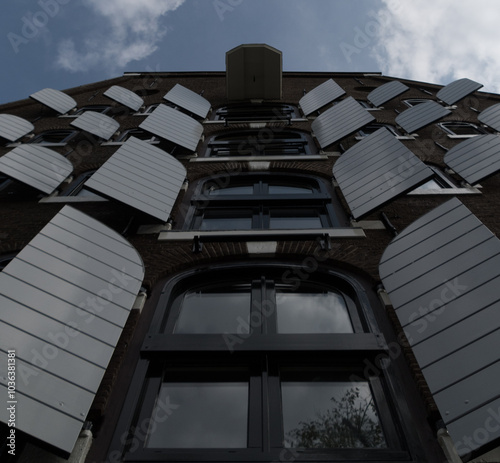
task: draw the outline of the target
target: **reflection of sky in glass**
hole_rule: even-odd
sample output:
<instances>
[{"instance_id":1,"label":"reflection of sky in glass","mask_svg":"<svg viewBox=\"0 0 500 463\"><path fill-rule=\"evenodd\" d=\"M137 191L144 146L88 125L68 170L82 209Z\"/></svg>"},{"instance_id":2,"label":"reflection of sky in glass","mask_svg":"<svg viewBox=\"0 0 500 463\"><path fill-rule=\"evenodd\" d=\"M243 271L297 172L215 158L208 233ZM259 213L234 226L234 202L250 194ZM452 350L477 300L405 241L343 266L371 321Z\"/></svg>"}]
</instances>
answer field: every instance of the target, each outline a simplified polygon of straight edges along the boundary
<instances>
[{"instance_id":1,"label":"reflection of sky in glass","mask_svg":"<svg viewBox=\"0 0 500 463\"><path fill-rule=\"evenodd\" d=\"M164 421L153 424L145 445L149 448L245 448L247 444L248 396L248 384L244 382L221 382L177 383L163 383L158 400L179 406ZM156 415L156 406L152 413L153 420ZM164 416L160 408L158 416Z\"/></svg>"},{"instance_id":2,"label":"reflection of sky in glass","mask_svg":"<svg viewBox=\"0 0 500 463\"><path fill-rule=\"evenodd\" d=\"M283 381L281 385L283 412L283 422L285 442L285 447L293 447L294 443L289 435L290 431L302 428L301 423L325 422L325 412L336 409L338 413L329 413L329 429L336 429L338 435L329 439L323 436L323 441L330 441L337 445L315 445L316 448L345 447L359 448L372 446L367 444L374 441L374 434L378 435L382 442L378 441L377 447L386 447L378 417L374 409L369 405L373 400L368 382L328 382L324 381L312 382ZM359 417L364 417L365 426L361 427L361 433L356 431ZM354 442L351 446L345 445L346 441ZM344 399L349 396L353 399L350 402ZM369 427L368 420L371 420L373 426ZM358 396L353 398L355 390Z\"/></svg>"},{"instance_id":3,"label":"reflection of sky in glass","mask_svg":"<svg viewBox=\"0 0 500 463\"><path fill-rule=\"evenodd\" d=\"M298 216L288 217L273 216L271 211L270 220L270 229L301 229L322 228L322 224L320 218L316 216L312 217L302 217Z\"/></svg>"},{"instance_id":4,"label":"reflection of sky in glass","mask_svg":"<svg viewBox=\"0 0 500 463\"><path fill-rule=\"evenodd\" d=\"M268 190L270 194L303 194L312 193L312 188L294 186L278 185L269 185Z\"/></svg>"},{"instance_id":5,"label":"reflection of sky in glass","mask_svg":"<svg viewBox=\"0 0 500 463\"><path fill-rule=\"evenodd\" d=\"M278 333L352 333L353 329L344 299L339 295L333 292L317 293L291 293L278 291L276 296L277 314Z\"/></svg>"},{"instance_id":6,"label":"reflection of sky in glass","mask_svg":"<svg viewBox=\"0 0 500 463\"><path fill-rule=\"evenodd\" d=\"M209 195L232 195L236 194L241 195L241 194L250 195L253 193L253 185L244 185L242 186L236 186L221 188L216 188L209 191Z\"/></svg>"},{"instance_id":7,"label":"reflection of sky in glass","mask_svg":"<svg viewBox=\"0 0 500 463\"><path fill-rule=\"evenodd\" d=\"M432 179L427 182L421 185L416 189L420 190L439 190L443 188L442 186L433 179Z\"/></svg>"},{"instance_id":8,"label":"reflection of sky in glass","mask_svg":"<svg viewBox=\"0 0 500 463\"><path fill-rule=\"evenodd\" d=\"M248 230L252 228L252 217L209 217L205 216L202 220L200 228L202 230Z\"/></svg>"},{"instance_id":9,"label":"reflection of sky in glass","mask_svg":"<svg viewBox=\"0 0 500 463\"><path fill-rule=\"evenodd\" d=\"M250 313L251 299L250 292L207 293L199 292L194 293L188 293L184 296L179 317L174 329L174 333L187 334L209 334L232 333L248 333L248 325Z\"/></svg>"}]
</instances>

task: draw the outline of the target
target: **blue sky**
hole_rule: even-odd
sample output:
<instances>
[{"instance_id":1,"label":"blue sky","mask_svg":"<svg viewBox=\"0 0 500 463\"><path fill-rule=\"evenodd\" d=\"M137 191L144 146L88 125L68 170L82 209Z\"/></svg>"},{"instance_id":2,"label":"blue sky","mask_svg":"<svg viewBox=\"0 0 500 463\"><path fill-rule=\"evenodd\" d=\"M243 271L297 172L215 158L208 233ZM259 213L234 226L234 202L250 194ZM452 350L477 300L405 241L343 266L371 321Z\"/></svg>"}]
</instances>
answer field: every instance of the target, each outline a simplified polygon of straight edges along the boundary
<instances>
[{"instance_id":1,"label":"blue sky","mask_svg":"<svg viewBox=\"0 0 500 463\"><path fill-rule=\"evenodd\" d=\"M497 25L499 5L497 0L332 0L17 0L4 3L0 23L3 32L0 47L3 63L0 81L0 103L26 98L29 94L46 87L62 90L79 85L122 75L126 71L184 71L225 69L225 52L242 43L266 43L282 51L284 70L313 71L380 71L387 75L445 84L457 78L468 77L482 83L488 91L500 92L500 31Z\"/></svg>"}]
</instances>

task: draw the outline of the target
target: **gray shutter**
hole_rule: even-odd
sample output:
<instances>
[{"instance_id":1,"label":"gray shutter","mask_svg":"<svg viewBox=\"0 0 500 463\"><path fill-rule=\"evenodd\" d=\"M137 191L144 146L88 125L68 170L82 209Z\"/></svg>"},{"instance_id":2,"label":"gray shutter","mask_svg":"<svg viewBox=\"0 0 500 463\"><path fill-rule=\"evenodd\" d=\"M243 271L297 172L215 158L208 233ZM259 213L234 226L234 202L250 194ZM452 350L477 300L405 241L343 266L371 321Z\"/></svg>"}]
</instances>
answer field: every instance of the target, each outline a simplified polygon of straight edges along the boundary
<instances>
[{"instance_id":1,"label":"gray shutter","mask_svg":"<svg viewBox=\"0 0 500 463\"><path fill-rule=\"evenodd\" d=\"M195 151L199 141L203 132L203 127L199 122L187 115L179 111L165 105L160 104L140 125L139 127L151 133L176 144L184 147L192 151Z\"/></svg>"},{"instance_id":2,"label":"gray shutter","mask_svg":"<svg viewBox=\"0 0 500 463\"><path fill-rule=\"evenodd\" d=\"M497 172L500 168L500 138L496 135L480 135L464 141L450 149L444 156L444 162L470 184L474 184Z\"/></svg>"},{"instance_id":3,"label":"gray shutter","mask_svg":"<svg viewBox=\"0 0 500 463\"><path fill-rule=\"evenodd\" d=\"M114 155L99 168L85 184L89 189L117 200L146 213L164 222L168 220L170 212L186 177L186 170L180 162L164 151L144 141L131 137Z\"/></svg>"},{"instance_id":4,"label":"gray shutter","mask_svg":"<svg viewBox=\"0 0 500 463\"><path fill-rule=\"evenodd\" d=\"M33 187L47 194L51 194L73 171L73 166L70 161L58 153L47 148L35 145L24 144L15 148L0 158L0 171L10 177Z\"/></svg>"},{"instance_id":5,"label":"gray shutter","mask_svg":"<svg viewBox=\"0 0 500 463\"><path fill-rule=\"evenodd\" d=\"M210 102L200 95L185 87L177 83L163 98L168 101L202 118L206 118L211 106Z\"/></svg>"},{"instance_id":6,"label":"gray shutter","mask_svg":"<svg viewBox=\"0 0 500 463\"><path fill-rule=\"evenodd\" d=\"M0 346L2 362L6 362L8 350L16 350L16 424L18 429L59 449L67 454L71 453L119 337L142 283L144 268L141 258L133 247L121 236L90 217L66 205L17 256L0 274ZM6 378L0 375L0 392L4 398L8 398ZM8 419L7 406L1 406L0 420L6 423Z\"/></svg>"},{"instance_id":7,"label":"gray shutter","mask_svg":"<svg viewBox=\"0 0 500 463\"><path fill-rule=\"evenodd\" d=\"M377 107L383 104L410 89L405 85L398 81L392 81L388 82L377 88L368 94L367 99L376 107Z\"/></svg>"},{"instance_id":8,"label":"gray shutter","mask_svg":"<svg viewBox=\"0 0 500 463\"><path fill-rule=\"evenodd\" d=\"M380 275L427 382L458 452L462 456L500 437L500 426L488 427L488 432L484 433L485 423L492 422L492 414L498 414L500 399L498 388L500 368L500 320L499 316L500 304L500 241L458 199L453 198L414 222L390 243L383 255L379 267Z\"/></svg>"},{"instance_id":9,"label":"gray shutter","mask_svg":"<svg viewBox=\"0 0 500 463\"><path fill-rule=\"evenodd\" d=\"M138 111L144 103L143 99L131 90L116 85L111 87L103 93L103 95L135 111Z\"/></svg>"},{"instance_id":10,"label":"gray shutter","mask_svg":"<svg viewBox=\"0 0 500 463\"><path fill-rule=\"evenodd\" d=\"M375 209L403 194L432 178L433 172L385 128L381 128L369 136L366 137L344 153L336 162L333 168L333 174L339 185L353 215L357 219L371 212Z\"/></svg>"},{"instance_id":11,"label":"gray shutter","mask_svg":"<svg viewBox=\"0 0 500 463\"><path fill-rule=\"evenodd\" d=\"M61 114L65 114L70 111L77 106L76 101L70 96L58 90L53 89L49 88L46 88L41 90L30 95L30 99L31 98L37 101Z\"/></svg>"},{"instance_id":12,"label":"gray shutter","mask_svg":"<svg viewBox=\"0 0 500 463\"><path fill-rule=\"evenodd\" d=\"M336 105L330 108L315 119L311 125L313 131L321 147L324 148L341 139L355 132L376 119L352 97L348 97Z\"/></svg>"},{"instance_id":13,"label":"gray shutter","mask_svg":"<svg viewBox=\"0 0 500 463\"><path fill-rule=\"evenodd\" d=\"M487 108L481 112L478 116L478 120L484 124L492 128L497 131L500 131L500 104L496 104Z\"/></svg>"},{"instance_id":14,"label":"gray shutter","mask_svg":"<svg viewBox=\"0 0 500 463\"><path fill-rule=\"evenodd\" d=\"M450 83L440 90L437 94L437 98L443 101L448 105L452 105L468 95L484 86L479 83L466 78L462 78Z\"/></svg>"},{"instance_id":15,"label":"gray shutter","mask_svg":"<svg viewBox=\"0 0 500 463\"><path fill-rule=\"evenodd\" d=\"M94 135L105 140L109 140L120 127L119 123L110 117L100 113L92 111L87 111L71 122L71 125Z\"/></svg>"},{"instance_id":16,"label":"gray shutter","mask_svg":"<svg viewBox=\"0 0 500 463\"><path fill-rule=\"evenodd\" d=\"M310 114L345 94L345 92L333 79L329 79L310 91L300 99L299 104L305 116Z\"/></svg>"},{"instance_id":17,"label":"gray shutter","mask_svg":"<svg viewBox=\"0 0 500 463\"><path fill-rule=\"evenodd\" d=\"M12 142L16 141L20 138L26 135L34 130L34 127L32 123L20 117L8 114L0 114L0 136Z\"/></svg>"},{"instance_id":18,"label":"gray shutter","mask_svg":"<svg viewBox=\"0 0 500 463\"><path fill-rule=\"evenodd\" d=\"M430 100L430 101L414 106L406 110L397 116L395 120L397 124L401 126L408 134L416 131L447 115L451 114L451 111L445 108L436 102Z\"/></svg>"}]
</instances>

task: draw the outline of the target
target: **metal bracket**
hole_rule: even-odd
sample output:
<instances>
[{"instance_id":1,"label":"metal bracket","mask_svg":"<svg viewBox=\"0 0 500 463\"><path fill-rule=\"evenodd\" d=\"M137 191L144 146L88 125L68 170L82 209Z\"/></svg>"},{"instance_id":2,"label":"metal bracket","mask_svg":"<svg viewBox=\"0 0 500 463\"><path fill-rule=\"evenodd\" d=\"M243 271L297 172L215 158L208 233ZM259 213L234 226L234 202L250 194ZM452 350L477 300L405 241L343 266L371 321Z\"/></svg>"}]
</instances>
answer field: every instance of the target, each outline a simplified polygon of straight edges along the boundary
<instances>
[{"instance_id":1,"label":"metal bracket","mask_svg":"<svg viewBox=\"0 0 500 463\"><path fill-rule=\"evenodd\" d=\"M322 250L328 250L328 251L332 249L330 236L326 233L319 237L319 243Z\"/></svg>"},{"instance_id":2,"label":"metal bracket","mask_svg":"<svg viewBox=\"0 0 500 463\"><path fill-rule=\"evenodd\" d=\"M202 252L203 248L203 244L199 235L195 235L193 241L193 245L192 250L194 253L198 253Z\"/></svg>"}]
</instances>

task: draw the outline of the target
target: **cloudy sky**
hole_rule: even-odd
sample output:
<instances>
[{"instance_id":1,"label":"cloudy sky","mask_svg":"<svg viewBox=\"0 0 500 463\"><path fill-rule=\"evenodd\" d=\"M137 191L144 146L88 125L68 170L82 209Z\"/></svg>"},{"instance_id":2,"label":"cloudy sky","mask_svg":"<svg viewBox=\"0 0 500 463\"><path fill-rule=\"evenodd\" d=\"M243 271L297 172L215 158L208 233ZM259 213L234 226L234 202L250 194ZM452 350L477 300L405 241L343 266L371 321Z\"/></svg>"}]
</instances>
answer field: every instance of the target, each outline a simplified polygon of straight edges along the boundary
<instances>
[{"instance_id":1,"label":"cloudy sky","mask_svg":"<svg viewBox=\"0 0 500 463\"><path fill-rule=\"evenodd\" d=\"M482 83L487 91L500 92L500 30L498 26L500 11L499 0L329 0L10 0L2 5L0 53L3 59L0 77L0 103L26 98L32 93L46 87L63 90L86 83L118 76L127 71L181 71L225 69L225 52L242 43L266 43L282 51L284 71L380 71L387 75L444 84L461 77L467 77Z\"/></svg>"}]
</instances>

